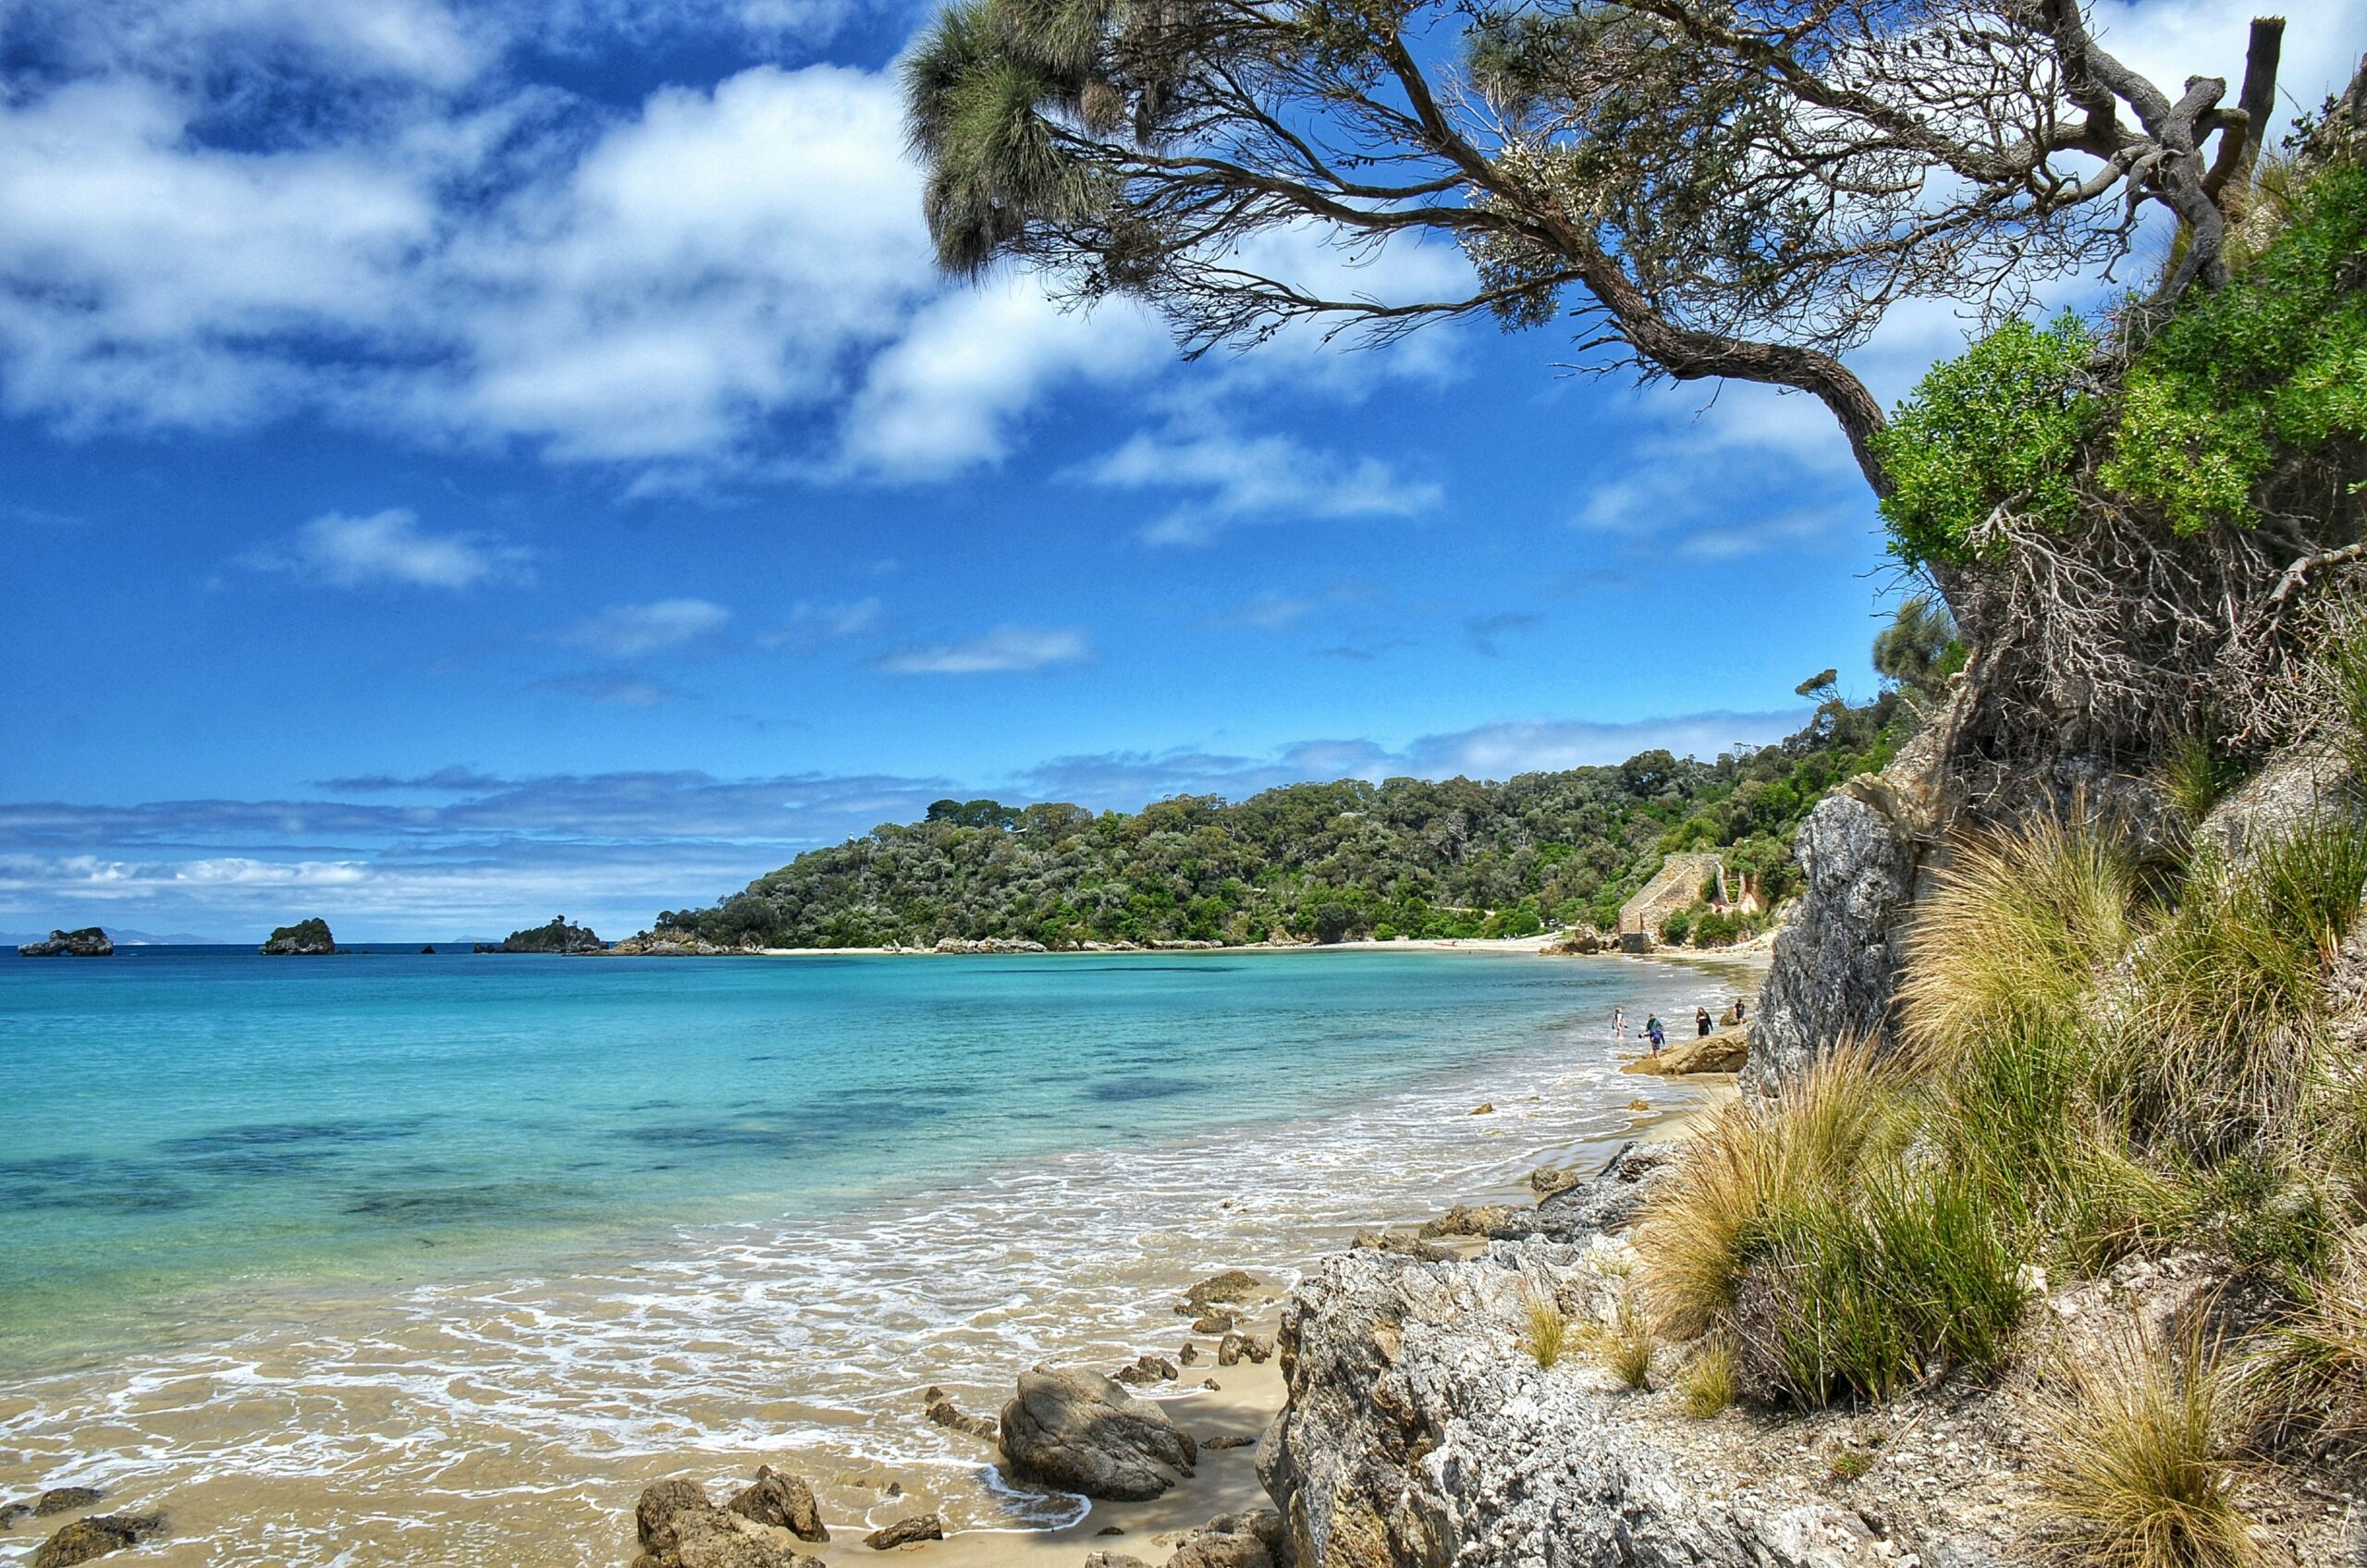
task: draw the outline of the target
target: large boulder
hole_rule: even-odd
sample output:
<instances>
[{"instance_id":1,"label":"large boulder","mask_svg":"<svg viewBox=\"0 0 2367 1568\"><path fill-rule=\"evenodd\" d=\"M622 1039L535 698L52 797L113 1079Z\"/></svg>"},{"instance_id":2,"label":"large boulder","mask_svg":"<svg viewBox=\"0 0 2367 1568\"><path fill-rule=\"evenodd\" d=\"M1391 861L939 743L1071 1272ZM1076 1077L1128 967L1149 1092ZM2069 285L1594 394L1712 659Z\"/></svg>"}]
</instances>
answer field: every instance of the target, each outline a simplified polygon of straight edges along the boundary
<instances>
[{"instance_id":1,"label":"large boulder","mask_svg":"<svg viewBox=\"0 0 2367 1568\"><path fill-rule=\"evenodd\" d=\"M317 916L275 929L259 950L265 956L313 956L332 954L337 950L334 937L326 923Z\"/></svg>"},{"instance_id":2,"label":"large boulder","mask_svg":"<svg viewBox=\"0 0 2367 1568\"><path fill-rule=\"evenodd\" d=\"M1920 850L1892 793L1868 780L1853 780L1818 803L1799 830L1797 850L1807 881L1806 890L1776 939L1741 1081L1747 1093L1771 1096L1800 1077L1835 1040L1885 1034L1899 970L1906 916L1914 893Z\"/></svg>"},{"instance_id":3,"label":"large boulder","mask_svg":"<svg viewBox=\"0 0 2367 1568\"><path fill-rule=\"evenodd\" d=\"M1073 1369L1036 1369L1019 1377L1017 1396L1000 1413L1000 1445L1011 1473L1020 1478L1107 1501L1140 1501L1157 1498L1194 1472L1197 1449L1191 1436L1176 1428L1158 1405L1132 1398L1122 1386L1098 1373Z\"/></svg>"},{"instance_id":4,"label":"large boulder","mask_svg":"<svg viewBox=\"0 0 2367 1568\"><path fill-rule=\"evenodd\" d=\"M21 956L31 958L61 957L99 957L113 956L115 949L112 940L102 928L94 926L70 931L53 929L47 939L20 945L18 950Z\"/></svg>"},{"instance_id":5,"label":"large boulder","mask_svg":"<svg viewBox=\"0 0 2367 1568\"><path fill-rule=\"evenodd\" d=\"M161 1515L106 1514L87 1517L71 1522L55 1532L32 1554L31 1568L67 1568L135 1545L162 1532L165 1526Z\"/></svg>"}]
</instances>

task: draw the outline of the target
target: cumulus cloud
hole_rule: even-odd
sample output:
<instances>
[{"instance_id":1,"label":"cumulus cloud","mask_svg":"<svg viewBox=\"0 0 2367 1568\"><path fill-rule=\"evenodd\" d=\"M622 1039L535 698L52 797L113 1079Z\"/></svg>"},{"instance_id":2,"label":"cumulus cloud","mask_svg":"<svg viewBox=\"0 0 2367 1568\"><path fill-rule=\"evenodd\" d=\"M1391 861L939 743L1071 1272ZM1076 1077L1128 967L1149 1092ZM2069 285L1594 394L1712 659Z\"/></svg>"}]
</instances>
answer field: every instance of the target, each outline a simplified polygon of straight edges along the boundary
<instances>
[{"instance_id":1,"label":"cumulus cloud","mask_svg":"<svg viewBox=\"0 0 2367 1568\"><path fill-rule=\"evenodd\" d=\"M1158 545L1206 545L1229 526L1243 520L1306 517L1331 520L1414 516L1435 508L1444 494L1437 482L1407 479L1391 465L1372 457L1350 458L1314 448L1286 435L1245 436L1228 429L1178 427L1158 434L1139 432L1118 448L1072 472L1072 479L1108 489L1182 492L1191 498L1139 531L1143 543Z\"/></svg>"},{"instance_id":2,"label":"cumulus cloud","mask_svg":"<svg viewBox=\"0 0 2367 1568\"><path fill-rule=\"evenodd\" d=\"M329 513L309 521L285 545L249 555L244 561L252 570L283 573L327 586L349 590L388 585L462 590L495 582L521 580L526 574L529 552L467 534L428 533L420 528L415 513L406 508L394 508L365 516Z\"/></svg>"},{"instance_id":3,"label":"cumulus cloud","mask_svg":"<svg viewBox=\"0 0 2367 1568\"><path fill-rule=\"evenodd\" d=\"M893 651L873 661L873 668L891 673L924 675L964 675L1027 671L1082 661L1094 653L1090 640L1080 631L1000 626L976 637L944 643L919 645Z\"/></svg>"},{"instance_id":4,"label":"cumulus cloud","mask_svg":"<svg viewBox=\"0 0 2367 1568\"><path fill-rule=\"evenodd\" d=\"M619 659L679 646L717 634L732 619L732 611L720 605L700 598L680 597L636 605L611 606L563 631L562 640Z\"/></svg>"}]
</instances>

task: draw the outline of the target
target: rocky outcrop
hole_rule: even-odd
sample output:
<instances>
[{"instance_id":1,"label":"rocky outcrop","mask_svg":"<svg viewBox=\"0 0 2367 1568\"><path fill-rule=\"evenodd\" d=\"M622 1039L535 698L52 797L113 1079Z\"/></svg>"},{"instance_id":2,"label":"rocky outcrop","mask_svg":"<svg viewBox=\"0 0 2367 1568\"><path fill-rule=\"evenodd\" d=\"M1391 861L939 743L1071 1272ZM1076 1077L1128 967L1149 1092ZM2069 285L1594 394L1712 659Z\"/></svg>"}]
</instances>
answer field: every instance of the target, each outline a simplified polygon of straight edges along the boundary
<instances>
[{"instance_id":1,"label":"rocky outcrop","mask_svg":"<svg viewBox=\"0 0 2367 1568\"><path fill-rule=\"evenodd\" d=\"M1156 1404L1132 1398L1122 1387L1095 1372L1072 1369L1036 1369L1019 1377L1017 1396L1003 1408L1000 1425L1000 1446L1011 1473L1019 1478L1103 1500L1141 1502L1159 1496L1195 1470L1197 1448L1190 1435L1178 1430Z\"/></svg>"},{"instance_id":2,"label":"rocky outcrop","mask_svg":"<svg viewBox=\"0 0 2367 1568\"><path fill-rule=\"evenodd\" d=\"M20 955L29 958L66 957L112 957L115 949L112 940L102 928L93 926L71 931L53 929L47 939L20 945L18 949Z\"/></svg>"},{"instance_id":3,"label":"rocky outcrop","mask_svg":"<svg viewBox=\"0 0 2367 1568\"><path fill-rule=\"evenodd\" d=\"M108 1514L87 1517L67 1524L44 1541L31 1558L32 1568L67 1568L138 1544L163 1532L166 1524L161 1516L151 1514Z\"/></svg>"},{"instance_id":4,"label":"rocky outcrop","mask_svg":"<svg viewBox=\"0 0 2367 1568\"><path fill-rule=\"evenodd\" d=\"M801 1540L811 1543L828 1542L830 1535L819 1517L818 1505L810 1484L799 1476L763 1464L751 1485L730 1498L725 1508L758 1524L783 1528Z\"/></svg>"},{"instance_id":5,"label":"rocky outcrop","mask_svg":"<svg viewBox=\"0 0 2367 1568\"><path fill-rule=\"evenodd\" d=\"M823 1568L818 1560L797 1553L789 1532L715 1506L700 1485L687 1480L671 1480L646 1488L636 1504L635 1520L641 1552L631 1568Z\"/></svg>"},{"instance_id":6,"label":"rocky outcrop","mask_svg":"<svg viewBox=\"0 0 2367 1568\"><path fill-rule=\"evenodd\" d=\"M1710 1456L1686 1451L1683 1416L1646 1417L1607 1374L1575 1356L1543 1368L1516 1341L1525 1304L1540 1292L1584 1301L1618 1281L1585 1271L1578 1248L1530 1239L1469 1262L1427 1263L1368 1250L1339 1256L1295 1291L1282 1316L1282 1354L1290 1403L1258 1450L1259 1476L1282 1511L1287 1554L1298 1568L1872 1568L1920 1552L1923 1562L1973 1568L2000 1560L1994 1543L1975 1529L1904 1533L1894 1517L1872 1523L1786 1453L1763 1444Z\"/></svg>"},{"instance_id":7,"label":"rocky outcrop","mask_svg":"<svg viewBox=\"0 0 2367 1568\"><path fill-rule=\"evenodd\" d=\"M1594 1176L1579 1178L1543 1195L1534 1208L1515 1212L1489 1232L1499 1241L1536 1237L1574 1243L1592 1234L1624 1229L1634 1221L1653 1182L1671 1169L1674 1154L1670 1144L1639 1145L1632 1142L1623 1146Z\"/></svg>"},{"instance_id":8,"label":"rocky outcrop","mask_svg":"<svg viewBox=\"0 0 2367 1568\"><path fill-rule=\"evenodd\" d=\"M571 924L563 915L556 917L545 926L526 928L512 933L500 943L495 950L504 953L573 955L606 952L608 947L590 928Z\"/></svg>"},{"instance_id":9,"label":"rocky outcrop","mask_svg":"<svg viewBox=\"0 0 2367 1568\"><path fill-rule=\"evenodd\" d=\"M963 1433L989 1443L997 1443L1000 1438L999 1424L993 1419L963 1412L940 1390L932 1387L924 1397L927 1419L936 1425Z\"/></svg>"},{"instance_id":10,"label":"rocky outcrop","mask_svg":"<svg viewBox=\"0 0 2367 1568\"><path fill-rule=\"evenodd\" d=\"M1177 1544L1166 1568L1272 1568L1287 1560L1287 1531L1281 1515L1272 1510L1260 1510L1217 1516L1205 1527L1189 1533Z\"/></svg>"},{"instance_id":11,"label":"rocky outcrop","mask_svg":"<svg viewBox=\"0 0 2367 1568\"><path fill-rule=\"evenodd\" d=\"M259 949L264 956L315 956L332 954L337 950L334 937L325 920L315 917L275 929Z\"/></svg>"},{"instance_id":12,"label":"rocky outcrop","mask_svg":"<svg viewBox=\"0 0 2367 1568\"><path fill-rule=\"evenodd\" d=\"M1040 954L1049 951L1044 944L1031 939L999 937L974 940L951 937L938 939L932 949L937 953L953 955L1002 954Z\"/></svg>"},{"instance_id":13,"label":"rocky outcrop","mask_svg":"<svg viewBox=\"0 0 2367 1568\"><path fill-rule=\"evenodd\" d=\"M1623 1065L1622 1072L1629 1074L1679 1076L1705 1073L1735 1073L1744 1070L1749 1050L1750 1026L1748 1023L1671 1044L1660 1052L1647 1054Z\"/></svg>"},{"instance_id":14,"label":"rocky outcrop","mask_svg":"<svg viewBox=\"0 0 2367 1568\"><path fill-rule=\"evenodd\" d=\"M1746 1092L1770 1096L1802 1074L1830 1043L1845 1037L1869 1037L1885 1032L1903 952L1904 929L1921 852L1895 793L1870 780L1853 780L1818 803L1799 830L1796 849L1807 880L1806 889L1776 939L1742 1079Z\"/></svg>"},{"instance_id":15,"label":"rocky outcrop","mask_svg":"<svg viewBox=\"0 0 2367 1568\"><path fill-rule=\"evenodd\" d=\"M762 951L752 937L743 947L732 948L711 942L690 931L670 927L659 927L619 941L606 950L613 956L724 956L739 952Z\"/></svg>"}]
</instances>

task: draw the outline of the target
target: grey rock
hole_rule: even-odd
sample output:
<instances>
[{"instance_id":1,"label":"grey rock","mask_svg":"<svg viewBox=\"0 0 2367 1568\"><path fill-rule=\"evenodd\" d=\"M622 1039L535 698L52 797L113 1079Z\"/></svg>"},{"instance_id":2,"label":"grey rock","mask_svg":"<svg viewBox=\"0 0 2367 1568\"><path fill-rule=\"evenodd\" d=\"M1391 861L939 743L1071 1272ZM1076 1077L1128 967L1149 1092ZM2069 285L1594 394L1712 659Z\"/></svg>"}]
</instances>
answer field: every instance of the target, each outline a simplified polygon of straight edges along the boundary
<instances>
[{"instance_id":1,"label":"grey rock","mask_svg":"<svg viewBox=\"0 0 2367 1568\"><path fill-rule=\"evenodd\" d=\"M871 1533L865 1537L865 1545L875 1550L889 1550L910 1545L945 1539L945 1534L940 1517L933 1513L906 1517Z\"/></svg>"},{"instance_id":2,"label":"grey rock","mask_svg":"<svg viewBox=\"0 0 2367 1568\"><path fill-rule=\"evenodd\" d=\"M23 1503L9 1503L0 1506L0 1531L12 1530L18 1521L31 1516L32 1512L31 1506Z\"/></svg>"},{"instance_id":3,"label":"grey rock","mask_svg":"<svg viewBox=\"0 0 2367 1568\"><path fill-rule=\"evenodd\" d=\"M1144 1560L1125 1553L1107 1550L1096 1550L1085 1558L1084 1568L1151 1568Z\"/></svg>"},{"instance_id":4,"label":"grey rock","mask_svg":"<svg viewBox=\"0 0 2367 1568\"><path fill-rule=\"evenodd\" d=\"M1797 854L1806 876L1807 888L1776 941L1741 1080L1746 1092L1765 1096L1797 1080L1834 1041L1846 1037L1871 1037L1886 1030L1901 960L1905 920L1915 888L1919 852L1916 839L1888 807L1891 796L1881 789L1843 787L1817 804L1798 831Z\"/></svg>"},{"instance_id":5,"label":"grey rock","mask_svg":"<svg viewBox=\"0 0 2367 1568\"><path fill-rule=\"evenodd\" d=\"M1453 1261L1460 1256L1453 1248L1397 1232L1366 1231L1356 1233L1351 1243L1351 1248L1383 1251L1431 1262Z\"/></svg>"},{"instance_id":6,"label":"grey rock","mask_svg":"<svg viewBox=\"0 0 2367 1568\"><path fill-rule=\"evenodd\" d=\"M31 958L63 957L101 957L113 956L115 949L111 939L102 928L94 926L70 931L53 929L47 939L20 945L18 949L21 956Z\"/></svg>"},{"instance_id":7,"label":"grey rock","mask_svg":"<svg viewBox=\"0 0 2367 1568\"><path fill-rule=\"evenodd\" d=\"M68 1486L47 1489L37 1496L30 1510L34 1517L48 1517L58 1513L92 1506L102 1501L103 1493L99 1488L83 1486Z\"/></svg>"},{"instance_id":8,"label":"grey rock","mask_svg":"<svg viewBox=\"0 0 2367 1568\"><path fill-rule=\"evenodd\" d=\"M1634 1222L1652 1182L1667 1171L1674 1157L1673 1145L1638 1145L1632 1143L1622 1148L1597 1175L1586 1178L1540 1202L1534 1209L1517 1212L1490 1233L1497 1240L1517 1240L1531 1236L1564 1242L1577 1240L1590 1234L1623 1231Z\"/></svg>"},{"instance_id":9,"label":"grey rock","mask_svg":"<svg viewBox=\"0 0 2367 1568\"><path fill-rule=\"evenodd\" d=\"M779 1541L764 1525L715 1506L701 1487L685 1479L657 1483L644 1490L635 1506L636 1528L643 1550L632 1568L820 1568L816 1560L799 1555Z\"/></svg>"},{"instance_id":10,"label":"grey rock","mask_svg":"<svg viewBox=\"0 0 2367 1568\"><path fill-rule=\"evenodd\" d=\"M803 1478L765 1465L758 1468L754 1482L732 1498L725 1506L731 1512L762 1525L786 1528L800 1540L816 1543L828 1541L830 1535L819 1517L817 1501L809 1484Z\"/></svg>"},{"instance_id":11,"label":"grey rock","mask_svg":"<svg viewBox=\"0 0 2367 1568\"><path fill-rule=\"evenodd\" d=\"M1205 1451L1222 1451L1252 1446L1258 1440L1254 1437L1244 1435L1222 1435L1200 1439L1200 1447Z\"/></svg>"},{"instance_id":12,"label":"grey rock","mask_svg":"<svg viewBox=\"0 0 2367 1568\"><path fill-rule=\"evenodd\" d=\"M1017 1395L1002 1411L999 1443L1013 1476L1102 1500L1138 1501L1159 1497L1193 1472L1197 1451L1192 1437L1178 1430L1157 1405L1133 1399L1120 1384L1093 1372L1072 1369L1038 1369L1020 1376Z\"/></svg>"},{"instance_id":13,"label":"grey rock","mask_svg":"<svg viewBox=\"0 0 2367 1568\"><path fill-rule=\"evenodd\" d=\"M1514 1210L1507 1206L1491 1206L1474 1207L1458 1203L1444 1216L1422 1224L1417 1234L1424 1239L1453 1237L1484 1237L1513 1216Z\"/></svg>"},{"instance_id":14,"label":"grey rock","mask_svg":"<svg viewBox=\"0 0 2367 1568\"><path fill-rule=\"evenodd\" d=\"M1226 1333L1220 1342L1216 1355L1219 1366L1233 1366L1245 1360L1260 1366L1269 1359L1274 1350L1273 1335L1236 1331Z\"/></svg>"},{"instance_id":15,"label":"grey rock","mask_svg":"<svg viewBox=\"0 0 2367 1568\"><path fill-rule=\"evenodd\" d=\"M1581 1170L1572 1168L1548 1165L1538 1168L1529 1174L1527 1183L1540 1201L1549 1198L1576 1185L1585 1178Z\"/></svg>"},{"instance_id":16,"label":"grey rock","mask_svg":"<svg viewBox=\"0 0 2367 1568\"><path fill-rule=\"evenodd\" d=\"M1583 1378L1544 1377L1507 1346L1507 1324L1526 1293L1524 1268L1539 1266L1554 1243L1530 1241L1468 1263L1435 1267L1368 1250L1338 1256L1301 1285L1284 1307L1282 1330L1289 1403L1258 1450L1259 1478L1282 1508L1285 1539L1272 1557L1306 1568L1870 1568L1895 1560L1857 1514L1809 1496L1736 1486L1731 1474L1694 1474L1613 1396Z\"/></svg>"},{"instance_id":17,"label":"grey rock","mask_svg":"<svg viewBox=\"0 0 2367 1568\"><path fill-rule=\"evenodd\" d=\"M1236 1326L1238 1319L1233 1314L1211 1311L1196 1317L1191 1327L1195 1332L1205 1334L1221 1334L1230 1330Z\"/></svg>"},{"instance_id":18,"label":"grey rock","mask_svg":"<svg viewBox=\"0 0 2367 1568\"><path fill-rule=\"evenodd\" d=\"M1281 1515L1269 1510L1252 1513L1222 1515L1180 1542L1170 1559L1168 1568L1274 1568L1277 1550L1282 1549L1286 1538Z\"/></svg>"},{"instance_id":19,"label":"grey rock","mask_svg":"<svg viewBox=\"0 0 2367 1568\"><path fill-rule=\"evenodd\" d=\"M87 1517L67 1524L53 1535L32 1554L31 1568L66 1568L137 1544L163 1532L165 1520L159 1515L110 1514Z\"/></svg>"},{"instance_id":20,"label":"grey rock","mask_svg":"<svg viewBox=\"0 0 2367 1568\"><path fill-rule=\"evenodd\" d=\"M1152 1353L1145 1353L1134 1363L1116 1373L1118 1381L1138 1387L1157 1382L1175 1380L1181 1376L1176 1362Z\"/></svg>"},{"instance_id":21,"label":"grey rock","mask_svg":"<svg viewBox=\"0 0 2367 1568\"><path fill-rule=\"evenodd\" d=\"M989 1442L998 1441L999 1425L992 1419L963 1412L950 1400L939 1396L928 1405L927 1416L933 1423Z\"/></svg>"}]
</instances>

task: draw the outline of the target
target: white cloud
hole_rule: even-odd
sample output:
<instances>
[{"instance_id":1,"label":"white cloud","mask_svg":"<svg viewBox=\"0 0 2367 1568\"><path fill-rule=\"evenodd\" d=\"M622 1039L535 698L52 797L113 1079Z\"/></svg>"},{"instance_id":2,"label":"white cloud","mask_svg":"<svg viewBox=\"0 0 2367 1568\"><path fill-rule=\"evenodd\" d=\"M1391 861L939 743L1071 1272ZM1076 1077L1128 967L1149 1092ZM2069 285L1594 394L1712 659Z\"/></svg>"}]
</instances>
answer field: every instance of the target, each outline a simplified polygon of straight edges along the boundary
<instances>
[{"instance_id":1,"label":"white cloud","mask_svg":"<svg viewBox=\"0 0 2367 1568\"><path fill-rule=\"evenodd\" d=\"M1074 630L1039 630L1003 625L977 637L948 643L911 647L890 653L873 662L876 668L900 674L956 675L1026 671L1084 660L1094 652L1088 637Z\"/></svg>"},{"instance_id":2,"label":"white cloud","mask_svg":"<svg viewBox=\"0 0 2367 1568\"><path fill-rule=\"evenodd\" d=\"M1143 528L1138 537L1154 545L1204 545L1236 521L1289 516L1333 519L1413 516L1436 508L1443 493L1435 482L1406 479L1389 464L1369 457L1352 459L1315 449L1287 435L1243 436L1226 428L1194 428L1180 424L1162 434L1138 433L1116 449L1073 472L1073 479L1112 489L1185 491L1195 497Z\"/></svg>"},{"instance_id":3,"label":"white cloud","mask_svg":"<svg viewBox=\"0 0 2367 1568\"><path fill-rule=\"evenodd\" d=\"M889 478L930 479L970 465L998 462L1008 453L1018 423L1044 397L1063 385L1111 386L1142 380L1172 359L1173 349L1163 327L1127 301L1112 301L1092 312L1060 310L1025 276L1013 276L978 288L950 293L921 309L897 342L875 360L846 413L842 459L852 470Z\"/></svg>"},{"instance_id":4,"label":"white cloud","mask_svg":"<svg viewBox=\"0 0 2367 1568\"><path fill-rule=\"evenodd\" d=\"M809 652L826 643L853 638L877 629L883 618L883 602L875 596L844 603L820 603L801 601L792 606L785 623L755 639L759 646L792 648Z\"/></svg>"},{"instance_id":5,"label":"white cloud","mask_svg":"<svg viewBox=\"0 0 2367 1568\"><path fill-rule=\"evenodd\" d=\"M328 586L351 590L386 584L460 590L524 576L528 552L464 534L431 534L421 530L414 513L402 508L362 516L329 513L305 523L284 546L248 556L244 563L255 570L283 572Z\"/></svg>"},{"instance_id":6,"label":"white cloud","mask_svg":"<svg viewBox=\"0 0 2367 1568\"><path fill-rule=\"evenodd\" d=\"M731 620L731 610L705 599L680 597L639 605L612 606L571 626L561 634L563 640L619 659L674 647L718 633Z\"/></svg>"}]
</instances>

